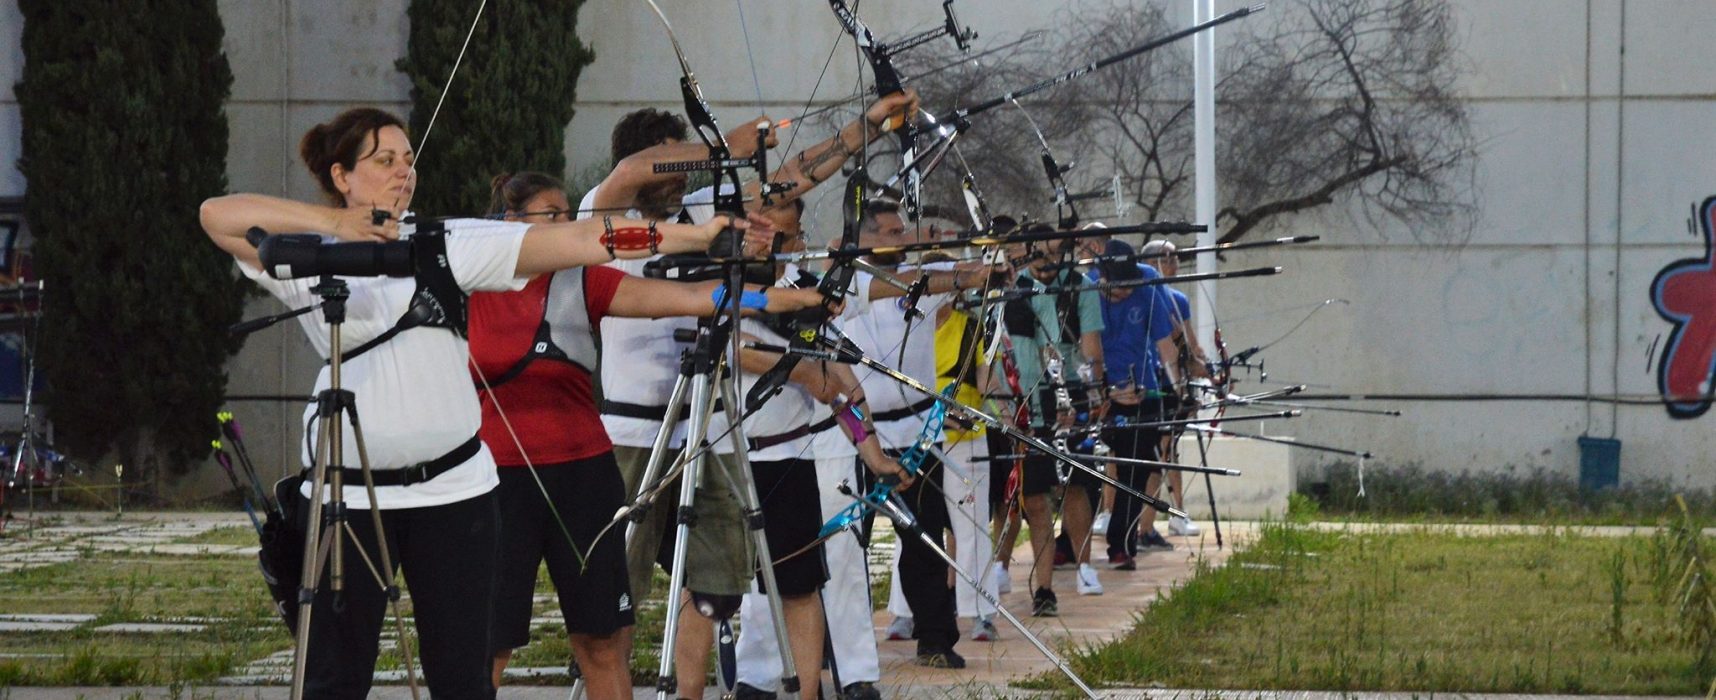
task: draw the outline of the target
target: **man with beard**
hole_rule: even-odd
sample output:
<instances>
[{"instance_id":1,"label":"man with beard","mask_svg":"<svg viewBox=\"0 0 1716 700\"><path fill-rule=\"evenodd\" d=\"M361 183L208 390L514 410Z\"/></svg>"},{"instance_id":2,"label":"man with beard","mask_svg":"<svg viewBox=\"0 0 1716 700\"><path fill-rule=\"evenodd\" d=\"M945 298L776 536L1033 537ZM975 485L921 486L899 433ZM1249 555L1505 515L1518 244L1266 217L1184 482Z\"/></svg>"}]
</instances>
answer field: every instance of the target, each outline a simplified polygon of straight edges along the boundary
<instances>
[{"instance_id":1,"label":"man with beard","mask_svg":"<svg viewBox=\"0 0 1716 700\"><path fill-rule=\"evenodd\" d=\"M918 538L901 535L898 584L910 609L910 631L898 630L899 636L916 637L918 665L943 668L964 668L965 660L953 649L959 638L955 592L949 585L949 568L940 556ZM912 311L901 306L872 304L867 312L843 319L842 330L867 354L896 368L927 386L937 386L934 322L913 321ZM857 373L864 386L883 445L896 455L916 442L936 399L912 391L879 371L861 367ZM901 496L927 534L940 547L951 520L944 487L944 465L932 454L921 464L917 482ZM896 200L885 198L870 201L861 213L859 244L865 248L910 243ZM974 264L958 268L954 287L932 289L918 302L915 312L925 319L936 319L939 308L954 297L944 292L980 287L991 274L990 268ZM868 255L867 261L879 268L904 271L902 253ZM933 438L938 447L943 439L939 434Z\"/></svg>"},{"instance_id":2,"label":"man with beard","mask_svg":"<svg viewBox=\"0 0 1716 700\"><path fill-rule=\"evenodd\" d=\"M1013 346L1023 391L1032 403L1033 430L1047 442L1071 429L1075 411L1062 407L1048 369L1052 358L1060 359L1064 382L1085 374L1075 370L1082 364L1089 367L1087 382L1098 391L1106 385L1101 337L1104 325L1100 300L1095 291L1077 291L1086 279L1069 266L1056 265L1071 254L1072 240L1050 243L1049 255L1034 255L1015 280L1018 287L1031 290L1058 289L1060 293L1046 293L1008 302L1003 315ZM1033 452L1024 459L1020 490L1025 518L1030 525L1033 554L1033 616L1058 616L1058 599L1053 590L1053 514L1051 494L1060 483L1060 467L1053 457ZM1076 544L1078 593L1098 595L1104 591L1088 560L1088 537L1093 515L1090 500L1070 495L1064 499L1065 522L1071 541ZM1077 468L1069 474L1068 486L1081 486L1096 478ZM1100 401L1091 401L1090 420L1100 420L1105 410ZM1024 233L1050 232L1054 229L1044 223L1026 227Z\"/></svg>"}]
</instances>

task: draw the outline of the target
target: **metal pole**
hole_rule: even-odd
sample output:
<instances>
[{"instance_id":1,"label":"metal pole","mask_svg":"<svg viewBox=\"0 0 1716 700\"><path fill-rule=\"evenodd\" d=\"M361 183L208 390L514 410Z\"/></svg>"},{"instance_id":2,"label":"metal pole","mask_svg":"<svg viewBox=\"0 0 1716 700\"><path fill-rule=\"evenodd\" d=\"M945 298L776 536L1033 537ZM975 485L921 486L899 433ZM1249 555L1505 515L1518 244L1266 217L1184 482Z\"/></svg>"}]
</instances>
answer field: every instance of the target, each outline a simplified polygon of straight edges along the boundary
<instances>
[{"instance_id":1,"label":"metal pole","mask_svg":"<svg viewBox=\"0 0 1716 700\"><path fill-rule=\"evenodd\" d=\"M1193 38L1194 68L1194 129L1196 222L1207 228L1196 236L1199 247L1213 246L1218 240L1216 229L1217 196L1215 162L1214 28L1197 33ZM1196 287L1195 325L1201 347L1214 348L1216 286L1214 282L1201 282ZM1214 0L1191 0L1194 23L1203 22L1215 16ZM1197 255L1197 273L1212 273L1217 271L1217 260L1213 251Z\"/></svg>"}]
</instances>

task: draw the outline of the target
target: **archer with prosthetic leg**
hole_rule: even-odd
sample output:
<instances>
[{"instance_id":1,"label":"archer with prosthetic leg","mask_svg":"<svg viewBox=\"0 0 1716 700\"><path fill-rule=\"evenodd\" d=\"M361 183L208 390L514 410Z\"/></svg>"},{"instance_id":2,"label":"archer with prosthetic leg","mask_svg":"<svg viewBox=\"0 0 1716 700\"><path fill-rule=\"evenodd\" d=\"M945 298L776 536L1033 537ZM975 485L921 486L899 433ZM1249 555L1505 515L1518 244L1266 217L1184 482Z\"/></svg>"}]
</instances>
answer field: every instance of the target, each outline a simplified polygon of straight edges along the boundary
<instances>
[{"instance_id":1,"label":"archer with prosthetic leg","mask_svg":"<svg viewBox=\"0 0 1716 700\"><path fill-rule=\"evenodd\" d=\"M604 347L602 420L612 438L629 494L645 486L643 478L681 365L675 331L690 330L690 323L607 318L600 323ZM581 216L613 208L636 207L648 218L697 220L712 215L716 192L712 187L686 196L684 172L658 172L658 165L710 155L706 144L686 142L685 123L672 115L648 109L630 114L616 127L613 140L614 171L580 203ZM692 532L690 588L707 594L736 597L748 590L750 575L739 554L745 546L738 505L726 485L708 479L698 485L696 502L699 524ZM767 179L786 185L771 195L776 204L793 200L836 173L848 156L882 134L878 126L895 113L916 111L916 94L904 93L880 100L861 117L824 142L809 147L790 159ZM701 692L706 680L708 652L714 640L713 623L685 605L679 619L676 651L679 689L689 697ZM651 561L666 562L669 509L657 508L641 513L627 558L634 598L648 595ZM751 156L756 139L740 132L756 128L750 122L730 134L734 158ZM684 440L683 427L673 433L658 460L674 464ZM761 207L761 185L753 182L744 186L745 209ZM613 265L632 274L644 274L645 261ZM672 417L683 426L686 415Z\"/></svg>"}]
</instances>

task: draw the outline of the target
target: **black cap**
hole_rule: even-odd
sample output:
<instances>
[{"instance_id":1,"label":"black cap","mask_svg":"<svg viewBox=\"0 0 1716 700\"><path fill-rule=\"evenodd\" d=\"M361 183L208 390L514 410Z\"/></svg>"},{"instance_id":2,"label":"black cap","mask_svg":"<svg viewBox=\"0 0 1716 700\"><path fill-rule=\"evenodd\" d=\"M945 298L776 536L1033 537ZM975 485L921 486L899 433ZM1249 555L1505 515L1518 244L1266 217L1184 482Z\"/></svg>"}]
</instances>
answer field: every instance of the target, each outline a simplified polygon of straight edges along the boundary
<instances>
[{"instance_id":1,"label":"black cap","mask_svg":"<svg viewBox=\"0 0 1716 700\"><path fill-rule=\"evenodd\" d=\"M1106 257L1118 258L1118 260L1103 262L1100 266L1101 274L1105 281L1112 282L1122 282L1138 280L1144 277L1143 271L1133 262L1134 250L1129 244L1119 240L1109 240L1103 254Z\"/></svg>"}]
</instances>

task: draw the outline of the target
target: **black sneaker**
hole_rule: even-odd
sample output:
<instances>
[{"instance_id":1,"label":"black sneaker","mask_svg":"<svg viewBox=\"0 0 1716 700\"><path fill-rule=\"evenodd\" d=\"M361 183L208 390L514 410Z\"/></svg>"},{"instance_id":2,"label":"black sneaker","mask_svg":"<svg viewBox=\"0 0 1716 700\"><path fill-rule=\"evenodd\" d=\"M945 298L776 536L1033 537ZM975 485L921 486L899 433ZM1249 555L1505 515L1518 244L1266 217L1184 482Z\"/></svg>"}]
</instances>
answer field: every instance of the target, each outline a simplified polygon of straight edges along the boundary
<instances>
[{"instance_id":1,"label":"black sneaker","mask_svg":"<svg viewBox=\"0 0 1716 700\"><path fill-rule=\"evenodd\" d=\"M762 689L741 682L736 684L732 697L736 700L776 700L777 696L775 692Z\"/></svg>"},{"instance_id":2,"label":"black sneaker","mask_svg":"<svg viewBox=\"0 0 1716 700\"><path fill-rule=\"evenodd\" d=\"M947 669L962 669L966 667L966 662L964 658L950 648L940 647L920 647L915 660L917 665L930 668Z\"/></svg>"},{"instance_id":3,"label":"black sneaker","mask_svg":"<svg viewBox=\"0 0 1716 700\"><path fill-rule=\"evenodd\" d=\"M1058 601L1055 594L1052 590L1039 587L1033 596L1032 617L1058 617Z\"/></svg>"},{"instance_id":4,"label":"black sneaker","mask_svg":"<svg viewBox=\"0 0 1716 700\"><path fill-rule=\"evenodd\" d=\"M1170 551L1174 549L1173 545L1166 541L1164 537L1156 530L1152 528L1141 539L1139 545L1139 549L1144 549L1164 551Z\"/></svg>"},{"instance_id":5,"label":"black sneaker","mask_svg":"<svg viewBox=\"0 0 1716 700\"><path fill-rule=\"evenodd\" d=\"M882 695L871 682L854 682L844 687L839 696L844 700L881 700Z\"/></svg>"}]
</instances>

